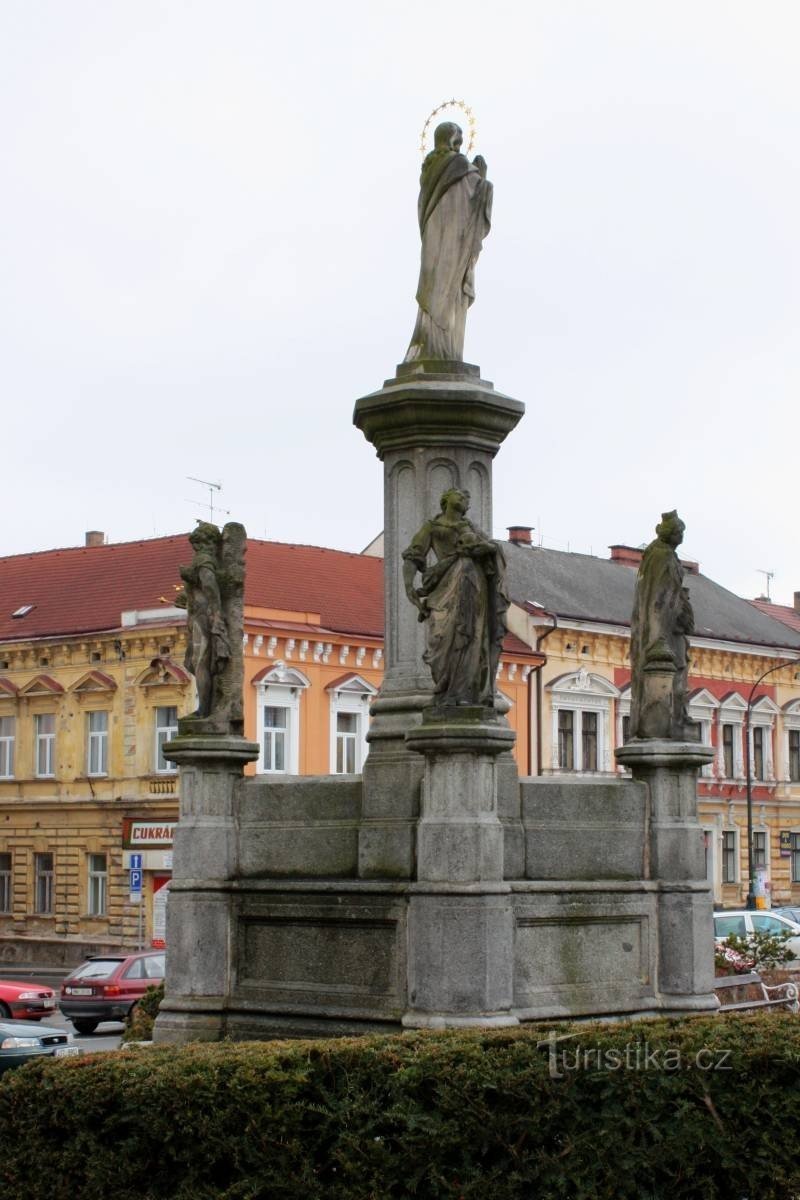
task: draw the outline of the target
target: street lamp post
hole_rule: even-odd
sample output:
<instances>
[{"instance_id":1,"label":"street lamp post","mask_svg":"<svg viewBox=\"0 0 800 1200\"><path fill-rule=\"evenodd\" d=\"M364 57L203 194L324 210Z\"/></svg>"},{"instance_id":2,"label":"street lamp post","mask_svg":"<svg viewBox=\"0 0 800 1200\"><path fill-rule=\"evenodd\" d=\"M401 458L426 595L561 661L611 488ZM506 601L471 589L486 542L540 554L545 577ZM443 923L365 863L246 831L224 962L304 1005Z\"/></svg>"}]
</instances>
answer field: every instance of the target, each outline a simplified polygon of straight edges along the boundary
<instances>
[{"instance_id":1,"label":"street lamp post","mask_svg":"<svg viewBox=\"0 0 800 1200\"><path fill-rule=\"evenodd\" d=\"M745 763L746 785L747 823L748 851L748 891L746 903L746 909L751 910L756 909L755 880L755 858L753 840L752 775L751 776L750 719L754 695L758 687L767 676L787 666L797 666L795 662L789 661L776 664L763 673L752 685L748 698L745 715Z\"/></svg>"}]
</instances>

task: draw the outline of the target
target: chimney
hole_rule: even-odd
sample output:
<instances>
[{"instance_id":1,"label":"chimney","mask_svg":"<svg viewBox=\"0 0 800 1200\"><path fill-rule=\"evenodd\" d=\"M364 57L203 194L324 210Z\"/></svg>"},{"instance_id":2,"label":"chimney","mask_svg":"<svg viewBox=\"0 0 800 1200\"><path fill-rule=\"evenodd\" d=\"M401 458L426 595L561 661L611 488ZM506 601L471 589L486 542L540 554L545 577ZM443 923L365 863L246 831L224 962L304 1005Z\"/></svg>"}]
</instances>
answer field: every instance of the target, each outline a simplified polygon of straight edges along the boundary
<instances>
[{"instance_id":1,"label":"chimney","mask_svg":"<svg viewBox=\"0 0 800 1200\"><path fill-rule=\"evenodd\" d=\"M699 575L700 571L700 564L697 562L689 560L680 559L681 564L687 574Z\"/></svg>"},{"instance_id":2,"label":"chimney","mask_svg":"<svg viewBox=\"0 0 800 1200\"><path fill-rule=\"evenodd\" d=\"M610 557L611 561L628 567L637 570L641 562L643 554L643 549L632 547L620 544L609 546L611 553Z\"/></svg>"},{"instance_id":3,"label":"chimney","mask_svg":"<svg viewBox=\"0 0 800 1200\"><path fill-rule=\"evenodd\" d=\"M519 525L507 527L510 542L516 545L531 547L532 543L531 534L534 527Z\"/></svg>"},{"instance_id":4,"label":"chimney","mask_svg":"<svg viewBox=\"0 0 800 1200\"><path fill-rule=\"evenodd\" d=\"M92 530L85 533L85 546L90 547L101 546L105 544L105 535L103 531Z\"/></svg>"},{"instance_id":5,"label":"chimney","mask_svg":"<svg viewBox=\"0 0 800 1200\"><path fill-rule=\"evenodd\" d=\"M794 611L798 614L800 614L800 592L796 591L794 593Z\"/></svg>"}]
</instances>

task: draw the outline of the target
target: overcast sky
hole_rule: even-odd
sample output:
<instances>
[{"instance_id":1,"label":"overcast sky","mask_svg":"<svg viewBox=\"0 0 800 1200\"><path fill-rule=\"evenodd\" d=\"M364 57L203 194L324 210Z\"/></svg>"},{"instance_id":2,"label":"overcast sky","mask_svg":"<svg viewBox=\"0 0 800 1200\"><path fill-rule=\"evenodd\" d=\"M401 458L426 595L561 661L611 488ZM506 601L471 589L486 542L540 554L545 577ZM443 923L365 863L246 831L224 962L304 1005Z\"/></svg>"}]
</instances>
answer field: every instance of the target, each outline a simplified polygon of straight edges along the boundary
<instances>
[{"instance_id":1,"label":"overcast sky","mask_svg":"<svg viewBox=\"0 0 800 1200\"><path fill-rule=\"evenodd\" d=\"M123 541L190 529L205 495L186 475L224 483L220 503L255 536L361 550L382 525L381 469L372 449L351 424L354 399L379 387L402 359L414 322L419 240L416 218L420 130L429 111L447 97L463 98L478 115L478 144L495 187L494 223L477 268L477 299L468 318L465 355L500 389L526 402L527 415L495 460L495 534L509 524L533 524L546 545L606 555L609 543L649 541L661 510L677 507L688 525L684 552L721 583L747 596L763 590L759 569L774 570L773 597L786 603L800 586L798 519L800 348L800 4L795 0L544 0L444 3L434 0L306 0L292 5L272 0L0 0L0 97L4 127L0 174L0 358L5 508L0 554L79 544L90 527Z\"/></svg>"}]
</instances>

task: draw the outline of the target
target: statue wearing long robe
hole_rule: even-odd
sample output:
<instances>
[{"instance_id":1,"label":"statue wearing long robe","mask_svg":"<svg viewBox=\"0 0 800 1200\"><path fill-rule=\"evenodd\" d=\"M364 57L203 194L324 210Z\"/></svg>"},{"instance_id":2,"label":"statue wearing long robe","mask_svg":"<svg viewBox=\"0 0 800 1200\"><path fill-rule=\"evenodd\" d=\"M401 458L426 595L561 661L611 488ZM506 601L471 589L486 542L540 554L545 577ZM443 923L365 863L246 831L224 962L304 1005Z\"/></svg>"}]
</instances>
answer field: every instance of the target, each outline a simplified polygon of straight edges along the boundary
<instances>
[{"instance_id":1,"label":"statue wearing long robe","mask_svg":"<svg viewBox=\"0 0 800 1200\"><path fill-rule=\"evenodd\" d=\"M687 708L688 682L688 635L694 631L693 613L687 589L684 585L684 571L675 549L682 541L685 527L676 511L662 514L662 521L656 528L658 536L645 550L638 572L631 628L632 694L630 737L635 738L665 737L682 740L690 736L691 723ZM670 686L666 690L663 678L670 678Z\"/></svg>"},{"instance_id":2,"label":"statue wearing long robe","mask_svg":"<svg viewBox=\"0 0 800 1200\"><path fill-rule=\"evenodd\" d=\"M505 559L500 545L478 530L466 517L469 495L452 488L442 496L442 512L424 524L403 554L405 590L427 624L427 647L423 658L432 671L436 706L471 705L494 707L496 677L506 624L505 617L509 602L505 584ZM418 590L412 584L417 573L423 576ZM427 565L431 550L437 561Z\"/></svg>"},{"instance_id":3,"label":"statue wearing long robe","mask_svg":"<svg viewBox=\"0 0 800 1200\"><path fill-rule=\"evenodd\" d=\"M475 299L474 268L490 226L493 186L486 178L486 164L479 155L472 164L460 151L463 133L455 123L443 123L435 130L435 148L425 159L421 174L418 213L422 243L420 276L417 290L418 316L405 361L432 359L462 361L467 310Z\"/></svg>"}]
</instances>

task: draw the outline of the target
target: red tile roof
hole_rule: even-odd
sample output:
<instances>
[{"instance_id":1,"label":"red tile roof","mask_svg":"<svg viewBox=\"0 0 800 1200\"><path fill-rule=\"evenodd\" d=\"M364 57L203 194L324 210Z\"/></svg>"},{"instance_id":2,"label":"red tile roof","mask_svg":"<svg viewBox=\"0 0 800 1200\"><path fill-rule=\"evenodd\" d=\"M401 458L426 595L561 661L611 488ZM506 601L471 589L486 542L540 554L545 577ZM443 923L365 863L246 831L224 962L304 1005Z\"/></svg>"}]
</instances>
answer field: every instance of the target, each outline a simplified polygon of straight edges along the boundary
<instances>
[{"instance_id":1,"label":"red tile roof","mask_svg":"<svg viewBox=\"0 0 800 1200\"><path fill-rule=\"evenodd\" d=\"M795 630L800 631L800 616L793 607L775 604L770 601L759 598L749 602L760 611Z\"/></svg>"},{"instance_id":2,"label":"red tile roof","mask_svg":"<svg viewBox=\"0 0 800 1200\"><path fill-rule=\"evenodd\" d=\"M159 609L171 606L180 580L179 566L190 562L193 554L186 534L134 542L70 548L0 558L0 642L118 630L122 611ZM247 539L245 600L248 605L294 612L319 613L323 626L308 629L383 638L383 558L317 547ZM513 634L508 634L503 647L507 653L532 656L530 648ZM14 618L10 615L24 604L34 606L25 617Z\"/></svg>"}]
</instances>

